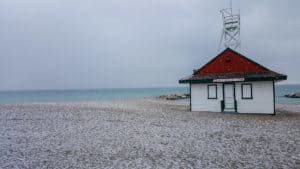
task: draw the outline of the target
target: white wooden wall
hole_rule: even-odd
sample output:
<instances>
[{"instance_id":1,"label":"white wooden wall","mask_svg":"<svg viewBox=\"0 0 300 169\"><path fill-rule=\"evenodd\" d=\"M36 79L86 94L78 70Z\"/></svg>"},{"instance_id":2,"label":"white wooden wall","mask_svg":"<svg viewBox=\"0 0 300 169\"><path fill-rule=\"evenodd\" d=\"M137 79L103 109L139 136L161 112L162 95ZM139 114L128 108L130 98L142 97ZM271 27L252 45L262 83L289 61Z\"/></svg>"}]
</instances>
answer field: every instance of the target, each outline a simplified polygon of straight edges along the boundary
<instances>
[{"instance_id":1,"label":"white wooden wall","mask_svg":"<svg viewBox=\"0 0 300 169\"><path fill-rule=\"evenodd\" d=\"M252 84L252 91L253 99L242 99L241 94L241 83L235 83L235 92L237 103L237 112L242 113L249 113L270 114L274 114L273 87L273 81L260 81L258 82L246 82ZM207 84L191 84L191 111L206 111L221 112L221 105L220 103L223 98L223 91L222 84L218 82L217 87L217 99L207 99Z\"/></svg>"},{"instance_id":2,"label":"white wooden wall","mask_svg":"<svg viewBox=\"0 0 300 169\"><path fill-rule=\"evenodd\" d=\"M220 102L223 98L222 89L222 84L217 84L217 99L206 99L208 98L207 87L208 84L191 84L191 110L194 111L206 111L221 112L221 109Z\"/></svg>"},{"instance_id":3,"label":"white wooden wall","mask_svg":"<svg viewBox=\"0 0 300 169\"><path fill-rule=\"evenodd\" d=\"M241 83L236 83L236 93L237 107L237 111L240 113L256 113L269 114L273 114L274 112L273 90L273 82L271 81L261 81L259 82L246 82L252 84L252 91L253 99L241 99Z\"/></svg>"}]
</instances>

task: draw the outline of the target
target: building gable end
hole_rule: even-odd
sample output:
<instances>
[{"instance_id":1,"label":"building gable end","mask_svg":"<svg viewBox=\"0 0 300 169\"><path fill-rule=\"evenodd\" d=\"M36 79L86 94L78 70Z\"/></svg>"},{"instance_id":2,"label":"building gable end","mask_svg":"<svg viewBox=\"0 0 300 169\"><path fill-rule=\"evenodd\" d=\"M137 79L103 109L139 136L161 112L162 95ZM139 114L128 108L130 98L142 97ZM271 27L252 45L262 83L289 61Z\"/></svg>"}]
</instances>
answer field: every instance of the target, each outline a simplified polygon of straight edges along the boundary
<instances>
[{"instance_id":1,"label":"building gable end","mask_svg":"<svg viewBox=\"0 0 300 169\"><path fill-rule=\"evenodd\" d=\"M195 71L194 75L209 75L218 74L237 73L253 73L258 72L256 73L268 71L270 70L268 69L237 52L229 48L228 48L222 52L201 68L199 70Z\"/></svg>"}]
</instances>

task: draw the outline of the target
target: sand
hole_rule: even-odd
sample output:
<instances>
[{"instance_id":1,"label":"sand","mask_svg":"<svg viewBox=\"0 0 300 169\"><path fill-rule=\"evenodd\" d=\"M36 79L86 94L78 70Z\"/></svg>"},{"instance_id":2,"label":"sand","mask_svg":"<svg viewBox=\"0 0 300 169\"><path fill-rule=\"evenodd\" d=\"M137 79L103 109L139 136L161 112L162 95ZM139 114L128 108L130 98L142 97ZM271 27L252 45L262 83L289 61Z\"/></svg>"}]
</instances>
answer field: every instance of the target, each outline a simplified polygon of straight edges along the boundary
<instances>
[{"instance_id":1,"label":"sand","mask_svg":"<svg viewBox=\"0 0 300 169\"><path fill-rule=\"evenodd\" d=\"M139 100L75 103L40 103L5 105L0 105L0 168L31 168L96 168L118 168L122 169L131 168L230 168L299 168L300 164L300 106L277 105L277 115L240 115L206 112L190 112L187 104L153 99L141 99Z\"/></svg>"}]
</instances>

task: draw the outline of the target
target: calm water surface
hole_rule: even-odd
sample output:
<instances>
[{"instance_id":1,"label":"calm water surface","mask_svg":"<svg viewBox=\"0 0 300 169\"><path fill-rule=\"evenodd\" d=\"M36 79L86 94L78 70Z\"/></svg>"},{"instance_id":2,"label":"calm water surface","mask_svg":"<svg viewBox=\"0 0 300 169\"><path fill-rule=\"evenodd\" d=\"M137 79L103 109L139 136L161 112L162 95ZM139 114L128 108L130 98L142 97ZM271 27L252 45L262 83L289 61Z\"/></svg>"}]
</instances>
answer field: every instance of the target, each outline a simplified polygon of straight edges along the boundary
<instances>
[{"instance_id":1,"label":"calm water surface","mask_svg":"<svg viewBox=\"0 0 300 169\"><path fill-rule=\"evenodd\" d=\"M179 87L175 88L141 88L119 89L103 89L81 90L50 90L28 91L0 91L0 104L11 103L49 102L62 102L85 101L91 101L110 100L131 99L135 99L147 97L155 97L161 95L167 94L182 93L189 93L189 87ZM276 104L300 104L300 99L287 98L283 95L290 93L300 92L300 85L276 85L275 89L276 91ZM187 102L190 100L181 100Z\"/></svg>"}]
</instances>

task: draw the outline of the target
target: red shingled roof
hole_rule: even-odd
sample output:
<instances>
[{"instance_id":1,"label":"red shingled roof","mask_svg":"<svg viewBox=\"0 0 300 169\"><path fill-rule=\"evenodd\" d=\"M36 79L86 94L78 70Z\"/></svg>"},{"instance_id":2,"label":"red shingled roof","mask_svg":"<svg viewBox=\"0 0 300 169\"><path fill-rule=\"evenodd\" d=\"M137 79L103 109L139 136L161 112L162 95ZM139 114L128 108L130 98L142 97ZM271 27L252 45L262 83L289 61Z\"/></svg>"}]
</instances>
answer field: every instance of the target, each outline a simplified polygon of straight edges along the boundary
<instances>
[{"instance_id":1,"label":"red shingled roof","mask_svg":"<svg viewBox=\"0 0 300 169\"><path fill-rule=\"evenodd\" d=\"M201 68L194 72L193 75L179 80L180 83L209 83L216 79L240 78L244 78L246 82L247 81L280 80L286 80L288 76L281 74L277 73L253 61L239 53L229 48L227 48L221 53Z\"/></svg>"}]
</instances>

